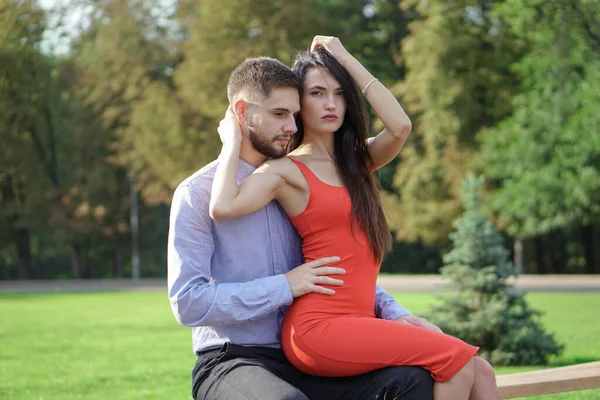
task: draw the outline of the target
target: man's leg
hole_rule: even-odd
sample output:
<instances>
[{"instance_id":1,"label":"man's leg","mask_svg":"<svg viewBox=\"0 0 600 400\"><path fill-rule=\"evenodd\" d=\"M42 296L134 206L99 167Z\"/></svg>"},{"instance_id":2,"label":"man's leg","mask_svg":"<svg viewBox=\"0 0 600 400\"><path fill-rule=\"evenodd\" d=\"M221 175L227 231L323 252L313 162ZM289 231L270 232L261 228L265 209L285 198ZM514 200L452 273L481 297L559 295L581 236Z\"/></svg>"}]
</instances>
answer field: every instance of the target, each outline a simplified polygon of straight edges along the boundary
<instances>
[{"instance_id":1,"label":"man's leg","mask_svg":"<svg viewBox=\"0 0 600 400\"><path fill-rule=\"evenodd\" d=\"M310 400L433 400L433 380L428 372L422 368L409 366L390 367L355 376L342 378L328 378L305 376L299 380L298 386L307 396Z\"/></svg>"},{"instance_id":2,"label":"man's leg","mask_svg":"<svg viewBox=\"0 0 600 400\"><path fill-rule=\"evenodd\" d=\"M234 359L218 364L199 386L195 400L309 400L302 392L268 370L262 365L241 359Z\"/></svg>"},{"instance_id":3,"label":"man's leg","mask_svg":"<svg viewBox=\"0 0 600 400\"><path fill-rule=\"evenodd\" d=\"M300 373L292 367L287 362L281 363L276 359L266 356L264 351L251 349L247 350L235 345L226 345L221 349L199 356L193 375L193 395L195 400L308 400L305 395L286 380L297 380Z\"/></svg>"}]
</instances>

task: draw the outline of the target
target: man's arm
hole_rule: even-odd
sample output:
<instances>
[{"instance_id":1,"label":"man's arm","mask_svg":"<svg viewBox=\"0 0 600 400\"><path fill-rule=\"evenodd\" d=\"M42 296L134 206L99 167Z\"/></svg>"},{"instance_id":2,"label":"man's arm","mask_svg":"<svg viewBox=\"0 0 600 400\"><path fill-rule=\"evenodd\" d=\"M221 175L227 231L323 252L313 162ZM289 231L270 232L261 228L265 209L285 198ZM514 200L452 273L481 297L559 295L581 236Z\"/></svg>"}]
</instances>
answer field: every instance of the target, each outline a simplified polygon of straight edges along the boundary
<instances>
[{"instance_id":1,"label":"man's arm","mask_svg":"<svg viewBox=\"0 0 600 400\"><path fill-rule=\"evenodd\" d=\"M386 292L384 288L379 285L376 286L375 310L376 316L379 318L389 320L395 320L400 317L408 315L411 315L411 313L400 305L396 301L393 297Z\"/></svg>"},{"instance_id":2,"label":"man's arm","mask_svg":"<svg viewBox=\"0 0 600 400\"><path fill-rule=\"evenodd\" d=\"M375 312L377 317L384 319L417 326L427 329L442 333L441 329L427 321L426 319L414 316L407 310L397 303L394 298L385 291L381 286L377 285L376 290Z\"/></svg>"},{"instance_id":3,"label":"man's arm","mask_svg":"<svg viewBox=\"0 0 600 400\"><path fill-rule=\"evenodd\" d=\"M172 201L168 245L168 291L172 309L178 322L187 326L242 323L261 318L275 311L278 307L291 304L293 298L288 281L283 274L263 278L248 282L209 284L211 276L211 261L214 249L214 242L211 230L212 223L208 211L208 194L203 196L193 192L189 186L180 186L176 190Z\"/></svg>"}]
</instances>

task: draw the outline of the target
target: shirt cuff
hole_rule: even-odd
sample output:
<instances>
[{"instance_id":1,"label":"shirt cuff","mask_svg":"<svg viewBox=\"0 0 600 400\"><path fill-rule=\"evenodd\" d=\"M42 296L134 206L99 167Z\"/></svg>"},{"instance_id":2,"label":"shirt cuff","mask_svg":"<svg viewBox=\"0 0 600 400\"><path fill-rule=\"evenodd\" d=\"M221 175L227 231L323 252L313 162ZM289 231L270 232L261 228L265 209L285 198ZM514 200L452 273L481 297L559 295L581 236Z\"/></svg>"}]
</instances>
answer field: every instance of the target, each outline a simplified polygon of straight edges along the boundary
<instances>
[{"instance_id":1,"label":"shirt cuff","mask_svg":"<svg viewBox=\"0 0 600 400\"><path fill-rule=\"evenodd\" d=\"M396 303L392 304L394 305L388 305L382 314L382 319L389 320L395 320L400 317L410 315L412 315L409 311L403 308L403 307Z\"/></svg>"},{"instance_id":2,"label":"shirt cuff","mask_svg":"<svg viewBox=\"0 0 600 400\"><path fill-rule=\"evenodd\" d=\"M285 306L292 304L293 300L292 292L287 279L284 274L279 274L274 276L267 278L266 282L270 300L274 308Z\"/></svg>"}]
</instances>

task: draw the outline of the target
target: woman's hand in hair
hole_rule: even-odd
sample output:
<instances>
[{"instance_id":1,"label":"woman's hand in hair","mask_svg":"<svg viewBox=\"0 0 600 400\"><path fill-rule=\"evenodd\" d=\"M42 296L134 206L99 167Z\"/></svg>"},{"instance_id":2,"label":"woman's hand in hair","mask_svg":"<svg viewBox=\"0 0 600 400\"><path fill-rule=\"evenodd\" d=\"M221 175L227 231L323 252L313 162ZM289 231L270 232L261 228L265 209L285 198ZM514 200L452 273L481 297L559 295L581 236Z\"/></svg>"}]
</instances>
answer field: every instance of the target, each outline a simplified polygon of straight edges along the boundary
<instances>
[{"instance_id":1,"label":"woman's hand in hair","mask_svg":"<svg viewBox=\"0 0 600 400\"><path fill-rule=\"evenodd\" d=\"M316 35L313 40L310 49L311 53L312 52L319 48L323 48L329 52L341 65L350 54L344 47L341 42L337 37L332 36L328 36Z\"/></svg>"},{"instance_id":2,"label":"woman's hand in hair","mask_svg":"<svg viewBox=\"0 0 600 400\"><path fill-rule=\"evenodd\" d=\"M221 140L224 146L229 145L237 145L241 144L242 140L242 133L241 128L235 115L231 107L229 107L226 112L225 116L220 122L218 129L217 129Z\"/></svg>"}]
</instances>

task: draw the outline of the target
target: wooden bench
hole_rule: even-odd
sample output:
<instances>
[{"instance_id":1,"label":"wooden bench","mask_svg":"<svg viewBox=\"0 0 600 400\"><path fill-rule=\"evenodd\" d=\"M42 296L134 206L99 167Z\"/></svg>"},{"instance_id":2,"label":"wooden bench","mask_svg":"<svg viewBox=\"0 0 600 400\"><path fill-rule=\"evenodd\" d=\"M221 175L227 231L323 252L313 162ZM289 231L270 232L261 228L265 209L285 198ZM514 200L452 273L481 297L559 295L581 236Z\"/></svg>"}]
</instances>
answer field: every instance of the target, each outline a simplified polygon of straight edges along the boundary
<instances>
[{"instance_id":1,"label":"wooden bench","mask_svg":"<svg viewBox=\"0 0 600 400\"><path fill-rule=\"evenodd\" d=\"M517 373L497 376L497 383L500 390L501 398L505 399L547 394L596 388L600 388L600 361L569 366L529 372Z\"/></svg>"}]
</instances>

